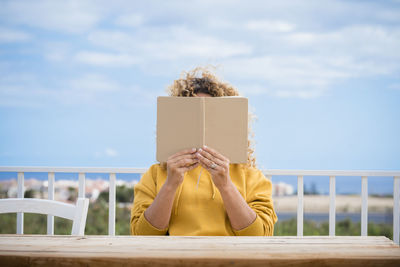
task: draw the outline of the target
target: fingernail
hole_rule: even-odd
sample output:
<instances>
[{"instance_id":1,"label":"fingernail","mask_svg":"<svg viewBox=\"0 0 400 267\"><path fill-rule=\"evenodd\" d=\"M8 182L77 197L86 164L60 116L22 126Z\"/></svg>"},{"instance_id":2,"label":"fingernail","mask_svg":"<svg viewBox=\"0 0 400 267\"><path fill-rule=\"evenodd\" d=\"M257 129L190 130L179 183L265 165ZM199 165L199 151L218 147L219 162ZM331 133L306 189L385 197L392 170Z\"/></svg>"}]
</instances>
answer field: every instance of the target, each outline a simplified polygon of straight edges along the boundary
<instances>
[{"instance_id":1,"label":"fingernail","mask_svg":"<svg viewBox=\"0 0 400 267\"><path fill-rule=\"evenodd\" d=\"M192 148L192 150L193 152L197 150L196 148Z\"/></svg>"},{"instance_id":2,"label":"fingernail","mask_svg":"<svg viewBox=\"0 0 400 267\"><path fill-rule=\"evenodd\" d=\"M203 149L207 149L207 146L206 145L202 146L205 148Z\"/></svg>"},{"instance_id":3,"label":"fingernail","mask_svg":"<svg viewBox=\"0 0 400 267\"><path fill-rule=\"evenodd\" d=\"M198 151L201 152L202 150L200 147Z\"/></svg>"}]
</instances>

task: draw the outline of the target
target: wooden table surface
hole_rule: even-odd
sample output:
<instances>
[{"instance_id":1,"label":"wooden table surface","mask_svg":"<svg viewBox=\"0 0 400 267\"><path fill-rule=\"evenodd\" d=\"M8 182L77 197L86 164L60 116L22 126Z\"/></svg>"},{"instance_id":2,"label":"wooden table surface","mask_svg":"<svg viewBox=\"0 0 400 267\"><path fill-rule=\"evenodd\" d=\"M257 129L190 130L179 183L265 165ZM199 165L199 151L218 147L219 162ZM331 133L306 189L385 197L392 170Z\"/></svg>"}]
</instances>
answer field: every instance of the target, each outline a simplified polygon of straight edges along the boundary
<instances>
[{"instance_id":1,"label":"wooden table surface","mask_svg":"<svg viewBox=\"0 0 400 267\"><path fill-rule=\"evenodd\" d=\"M169 266L173 265L190 266L330 266L400 266L400 248L391 241L385 237L335 237L321 236L293 237L181 237L159 236L119 236L115 237L103 236L86 236L82 237L72 236L11 235L0 235L0 266L106 266Z\"/></svg>"}]
</instances>

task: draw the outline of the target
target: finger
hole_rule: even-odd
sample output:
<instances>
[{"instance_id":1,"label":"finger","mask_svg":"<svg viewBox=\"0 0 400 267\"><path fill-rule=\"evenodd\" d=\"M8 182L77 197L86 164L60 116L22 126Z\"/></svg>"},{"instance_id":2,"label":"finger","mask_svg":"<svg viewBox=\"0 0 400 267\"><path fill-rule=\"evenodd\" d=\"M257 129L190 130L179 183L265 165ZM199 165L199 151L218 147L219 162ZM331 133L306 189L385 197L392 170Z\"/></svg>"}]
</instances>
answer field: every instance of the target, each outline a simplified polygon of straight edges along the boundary
<instances>
[{"instance_id":1,"label":"finger","mask_svg":"<svg viewBox=\"0 0 400 267\"><path fill-rule=\"evenodd\" d=\"M212 172L213 169L210 167L209 166L209 161L206 160L208 159L203 158L199 158L199 163L202 167L210 172Z\"/></svg>"},{"instance_id":2,"label":"finger","mask_svg":"<svg viewBox=\"0 0 400 267\"><path fill-rule=\"evenodd\" d=\"M192 166L182 167L181 169L185 172L189 171L197 167L200 163L201 162L195 162L197 163L190 165Z\"/></svg>"},{"instance_id":3,"label":"finger","mask_svg":"<svg viewBox=\"0 0 400 267\"><path fill-rule=\"evenodd\" d=\"M188 154L192 154L196 152L197 150L196 148L192 148L190 149L186 149L178 152L172 155L168 158L168 160L172 159L181 155Z\"/></svg>"},{"instance_id":4,"label":"finger","mask_svg":"<svg viewBox=\"0 0 400 267\"><path fill-rule=\"evenodd\" d=\"M224 165L224 162L217 158L213 156L209 153L206 151L202 149L199 149L198 153L196 153L196 155L199 154L212 162L214 162L219 165Z\"/></svg>"},{"instance_id":5,"label":"finger","mask_svg":"<svg viewBox=\"0 0 400 267\"><path fill-rule=\"evenodd\" d=\"M172 163L170 163L170 164L179 168L189 166L196 163L197 161L198 163L198 158L196 157L192 158L183 158Z\"/></svg>"},{"instance_id":6,"label":"finger","mask_svg":"<svg viewBox=\"0 0 400 267\"><path fill-rule=\"evenodd\" d=\"M172 164L179 161L179 160L186 159L190 159L195 158L193 159L197 158L195 153L191 154L193 153L189 154L186 154L178 156L169 160L170 165L172 162Z\"/></svg>"},{"instance_id":7,"label":"finger","mask_svg":"<svg viewBox=\"0 0 400 267\"><path fill-rule=\"evenodd\" d=\"M207 146L203 146L203 150L209 153L213 156L223 161L229 161L229 159L224 156L220 153L214 149Z\"/></svg>"},{"instance_id":8,"label":"finger","mask_svg":"<svg viewBox=\"0 0 400 267\"><path fill-rule=\"evenodd\" d=\"M199 160L202 166L208 170L209 171L214 171L219 167L221 166L212 161L201 155L199 155ZM211 168L212 164L215 164L216 165L215 168Z\"/></svg>"}]
</instances>

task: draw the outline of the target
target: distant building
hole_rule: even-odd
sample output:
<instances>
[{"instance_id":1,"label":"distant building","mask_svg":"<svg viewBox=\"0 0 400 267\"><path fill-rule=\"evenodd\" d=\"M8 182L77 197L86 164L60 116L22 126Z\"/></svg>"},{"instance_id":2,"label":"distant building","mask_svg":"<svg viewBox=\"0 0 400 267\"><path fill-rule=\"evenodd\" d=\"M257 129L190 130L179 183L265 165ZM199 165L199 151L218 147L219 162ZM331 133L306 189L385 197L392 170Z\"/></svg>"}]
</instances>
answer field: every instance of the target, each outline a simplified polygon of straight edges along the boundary
<instances>
[{"instance_id":1,"label":"distant building","mask_svg":"<svg viewBox=\"0 0 400 267\"><path fill-rule=\"evenodd\" d=\"M281 196L290 195L294 194L294 189L292 185L281 182L277 183L273 183L272 186L272 195L275 196Z\"/></svg>"},{"instance_id":2,"label":"distant building","mask_svg":"<svg viewBox=\"0 0 400 267\"><path fill-rule=\"evenodd\" d=\"M78 181L74 180L56 180L54 184L54 199L59 201L68 202L72 199L76 198L78 189ZM99 179L94 180L92 179L85 179L85 195L92 202L96 201L102 191L108 191L109 187L109 180ZM24 191L33 190L33 197L38 198L48 199L48 182L46 179L45 181L34 179L29 179L25 180L24 187ZM16 179L11 179L9 180L0 181L0 187L1 195L5 197L13 198L17 197L18 187ZM124 186L129 188L133 188L138 181L135 180L131 181L116 180L116 186Z\"/></svg>"}]
</instances>

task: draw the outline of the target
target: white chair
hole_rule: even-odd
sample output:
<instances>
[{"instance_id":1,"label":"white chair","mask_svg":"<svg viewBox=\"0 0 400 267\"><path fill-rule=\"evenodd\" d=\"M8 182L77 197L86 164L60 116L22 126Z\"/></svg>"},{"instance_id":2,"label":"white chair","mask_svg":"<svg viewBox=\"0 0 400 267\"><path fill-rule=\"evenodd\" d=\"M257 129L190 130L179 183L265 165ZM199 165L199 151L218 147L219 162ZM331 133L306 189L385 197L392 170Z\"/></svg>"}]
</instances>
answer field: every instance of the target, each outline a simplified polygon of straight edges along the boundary
<instances>
[{"instance_id":1,"label":"white chair","mask_svg":"<svg viewBox=\"0 0 400 267\"><path fill-rule=\"evenodd\" d=\"M27 198L8 198L6 199L0 199L0 213L17 213L21 212L26 213L35 213L42 214L51 215L68 219L73 221L71 235L84 235L87 214L88 210L89 200L85 198L78 198L75 206L74 205L52 200L39 199Z\"/></svg>"}]
</instances>

